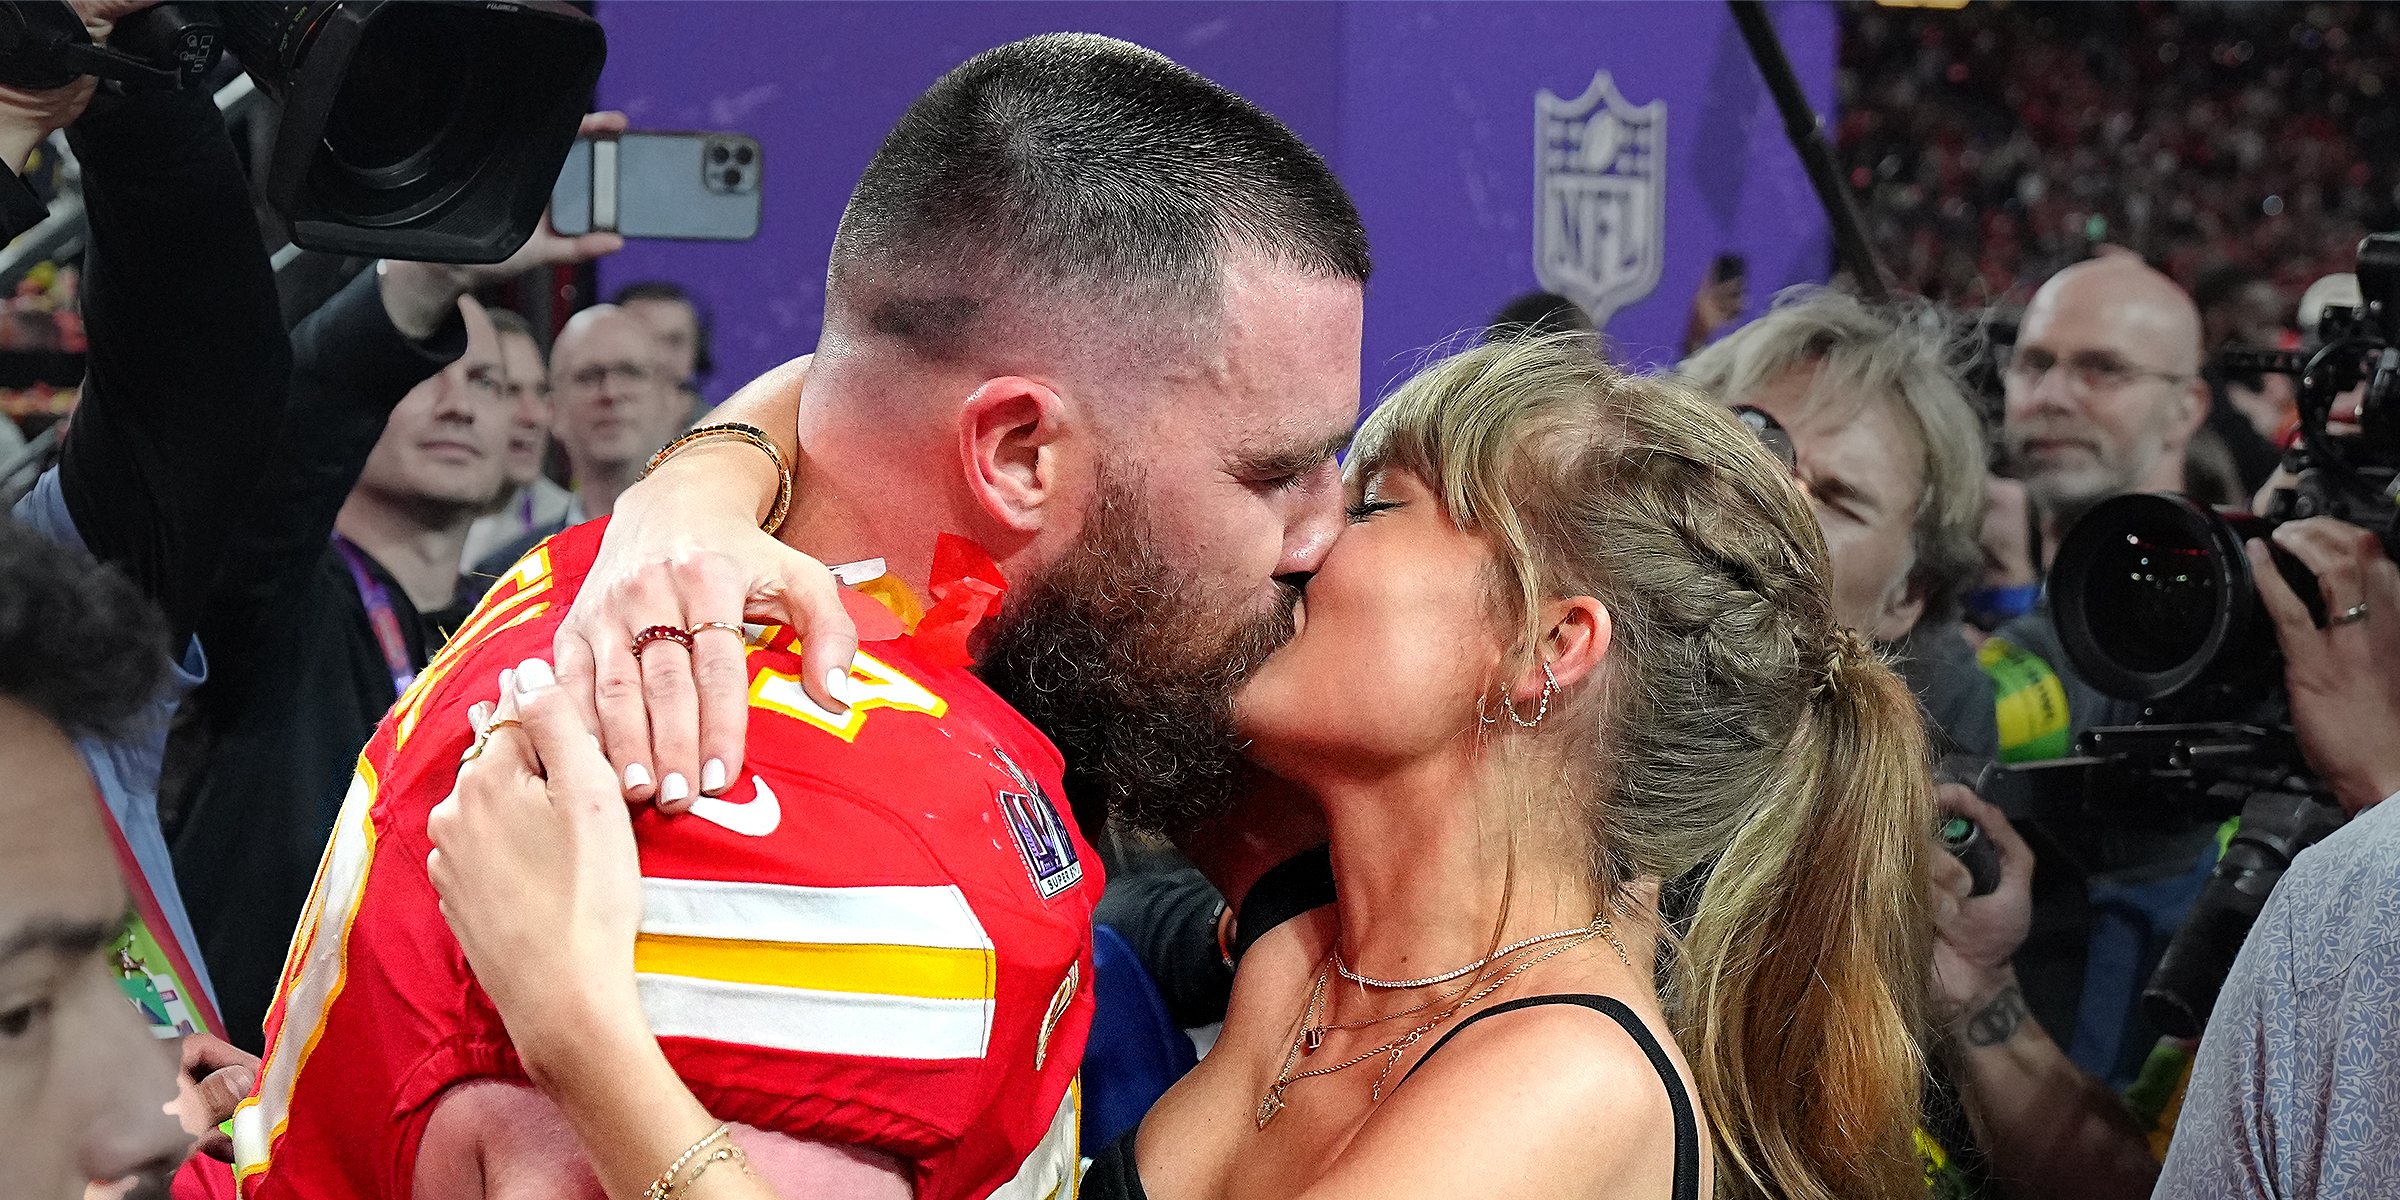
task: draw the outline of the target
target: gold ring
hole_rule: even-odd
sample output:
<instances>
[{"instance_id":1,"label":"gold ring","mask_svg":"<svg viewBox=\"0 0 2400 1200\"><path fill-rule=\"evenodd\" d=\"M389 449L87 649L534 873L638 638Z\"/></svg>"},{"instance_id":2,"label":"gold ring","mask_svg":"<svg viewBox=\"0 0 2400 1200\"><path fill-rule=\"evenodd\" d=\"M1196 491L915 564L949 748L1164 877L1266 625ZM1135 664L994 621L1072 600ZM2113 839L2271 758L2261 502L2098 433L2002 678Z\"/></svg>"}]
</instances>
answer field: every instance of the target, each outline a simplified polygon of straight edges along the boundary
<instances>
[{"instance_id":1,"label":"gold ring","mask_svg":"<svg viewBox=\"0 0 2400 1200\"><path fill-rule=\"evenodd\" d=\"M748 633L740 622L709 621L690 625L686 631L687 635L696 636L700 631L713 629L731 632L747 642Z\"/></svg>"},{"instance_id":2,"label":"gold ring","mask_svg":"<svg viewBox=\"0 0 2400 1200\"><path fill-rule=\"evenodd\" d=\"M470 762L480 757L494 733L503 728L522 726L522 721L516 718L502 718L490 722L478 736L472 746L462 755L461 763Z\"/></svg>"}]
</instances>

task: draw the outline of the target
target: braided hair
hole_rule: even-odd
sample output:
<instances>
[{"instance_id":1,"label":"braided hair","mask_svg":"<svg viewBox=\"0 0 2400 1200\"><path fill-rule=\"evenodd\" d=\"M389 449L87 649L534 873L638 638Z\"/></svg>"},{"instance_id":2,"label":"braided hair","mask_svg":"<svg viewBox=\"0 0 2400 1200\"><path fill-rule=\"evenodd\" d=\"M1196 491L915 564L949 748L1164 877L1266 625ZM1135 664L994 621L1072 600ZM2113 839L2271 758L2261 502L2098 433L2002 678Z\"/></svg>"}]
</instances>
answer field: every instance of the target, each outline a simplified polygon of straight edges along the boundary
<instances>
[{"instance_id":1,"label":"braided hair","mask_svg":"<svg viewBox=\"0 0 2400 1200\"><path fill-rule=\"evenodd\" d=\"M1607 606L1614 632L1607 660L1582 683L1564 691L1545 729L1513 732L1544 811L1567 814L1595 888L1610 897L1640 879L1673 880L1713 862L1665 999L1708 1110L1731 1193L1813 1198L1922 1195L1911 1137L1922 1069L1917 1047L1931 928L1921 885L1932 802L1923 737L1912 694L1833 614L1827 549L1807 503L1781 467L1728 412L1683 384L1628 376L1602 361L1590 336L1570 334L1482 346L1438 363L1407 382L1363 426L1350 470L1405 469L1429 483L1459 527L1485 536L1495 551L1495 612L1515 634L1512 669L1535 662L1545 600L1589 595Z\"/></svg>"}]
</instances>

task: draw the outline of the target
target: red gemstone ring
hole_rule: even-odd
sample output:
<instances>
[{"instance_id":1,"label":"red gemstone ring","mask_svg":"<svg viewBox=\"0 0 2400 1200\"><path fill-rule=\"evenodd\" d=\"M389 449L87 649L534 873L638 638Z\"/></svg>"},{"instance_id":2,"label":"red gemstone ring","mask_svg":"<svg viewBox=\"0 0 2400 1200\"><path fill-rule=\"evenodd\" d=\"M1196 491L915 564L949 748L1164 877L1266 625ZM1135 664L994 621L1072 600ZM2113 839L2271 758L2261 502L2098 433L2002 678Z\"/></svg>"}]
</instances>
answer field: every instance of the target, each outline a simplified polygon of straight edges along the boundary
<instances>
[{"instance_id":1,"label":"red gemstone ring","mask_svg":"<svg viewBox=\"0 0 2400 1200\"><path fill-rule=\"evenodd\" d=\"M688 650L693 649L694 639L690 633L681 628L665 625L655 625L638 632L632 640L632 651L637 660L648 644L660 640L673 641Z\"/></svg>"}]
</instances>

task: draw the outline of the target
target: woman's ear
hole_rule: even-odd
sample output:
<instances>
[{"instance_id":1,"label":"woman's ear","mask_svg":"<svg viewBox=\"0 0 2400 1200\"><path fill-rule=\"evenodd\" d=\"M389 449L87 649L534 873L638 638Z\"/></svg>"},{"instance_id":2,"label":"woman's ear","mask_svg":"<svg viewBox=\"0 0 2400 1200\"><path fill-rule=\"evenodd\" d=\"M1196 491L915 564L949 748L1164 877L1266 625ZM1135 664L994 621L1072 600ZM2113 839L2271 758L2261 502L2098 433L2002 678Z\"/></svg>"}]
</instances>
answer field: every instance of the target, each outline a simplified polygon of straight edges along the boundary
<instances>
[{"instance_id":1,"label":"woman's ear","mask_svg":"<svg viewBox=\"0 0 2400 1200\"><path fill-rule=\"evenodd\" d=\"M1537 647L1538 659L1516 682L1512 695L1519 700L1537 699L1548 682L1541 668L1546 663L1560 690L1574 686L1606 658L1612 639L1613 627L1609 610L1593 597L1574 597L1550 602L1543 609L1544 633Z\"/></svg>"},{"instance_id":2,"label":"woman's ear","mask_svg":"<svg viewBox=\"0 0 2400 1200\"><path fill-rule=\"evenodd\" d=\"M1008 376L985 380L962 404L959 419L960 450L971 494L992 518L1006 527L1027 534L1038 533L1059 509L1065 480L1059 445L1067 432L1067 404L1051 387L1022 377Z\"/></svg>"}]
</instances>

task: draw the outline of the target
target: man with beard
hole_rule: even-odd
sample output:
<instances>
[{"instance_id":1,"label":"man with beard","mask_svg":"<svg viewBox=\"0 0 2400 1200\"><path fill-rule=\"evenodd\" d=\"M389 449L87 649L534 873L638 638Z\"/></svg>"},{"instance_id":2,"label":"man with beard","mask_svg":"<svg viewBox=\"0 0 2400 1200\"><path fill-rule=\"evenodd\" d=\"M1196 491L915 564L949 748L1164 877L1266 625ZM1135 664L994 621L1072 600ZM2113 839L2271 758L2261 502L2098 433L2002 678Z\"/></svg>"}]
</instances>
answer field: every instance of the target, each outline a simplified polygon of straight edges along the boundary
<instances>
[{"instance_id":1,"label":"man with beard","mask_svg":"<svg viewBox=\"0 0 2400 1200\"><path fill-rule=\"evenodd\" d=\"M1042 1196L1072 1183L1077 1164L1074 1076L1090 1011L1089 919L1098 864L1058 811L1060 756L994 690L1069 740L1087 804L1174 795L1201 807L1231 792L1230 686L1288 630L1292 598L1341 526L1335 463L1355 417L1366 244L1355 212L1325 164L1264 113L1151 52L1101 38L1054 34L979 55L920 96L867 168L831 254L825 326L795 421L800 489L779 538L825 562L859 564L900 622L859 611L863 650L824 636L802 650L786 632L744 633L740 606L685 612L660 598L630 626L559 645L597 665L602 697L627 686L649 693L658 722L601 731L627 790L663 801L637 818L644 875L640 1003L678 1076L773 1184L814 1195ZM556 537L505 577L389 716L364 755L271 1016L260 1090L235 1121L245 1196L591 1194L594 1177L533 1080L545 1046L512 1041L443 925L429 881L427 821L470 743L466 717L501 668L547 648L602 539L597 525ZM596 1166L610 1194L636 1193L675 1161L722 1162L716 1130L662 1121L625 1134ZM749 744L700 746L691 686L729 668L747 682ZM751 432L700 441L677 465L769 464ZM536 658L517 667L514 687L539 689L551 671ZM983 658L980 681L964 669L971 634Z\"/></svg>"}]
</instances>

